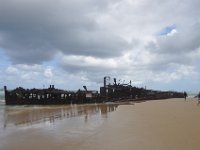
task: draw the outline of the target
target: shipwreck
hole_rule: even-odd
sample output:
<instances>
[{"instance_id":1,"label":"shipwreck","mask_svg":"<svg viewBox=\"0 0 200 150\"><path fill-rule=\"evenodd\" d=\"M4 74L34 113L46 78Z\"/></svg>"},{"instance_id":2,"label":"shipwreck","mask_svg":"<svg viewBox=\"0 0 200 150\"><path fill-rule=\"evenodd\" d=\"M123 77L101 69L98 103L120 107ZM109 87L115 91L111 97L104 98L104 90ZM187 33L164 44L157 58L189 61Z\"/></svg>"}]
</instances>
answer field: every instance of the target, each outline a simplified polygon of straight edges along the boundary
<instances>
[{"instance_id":1,"label":"shipwreck","mask_svg":"<svg viewBox=\"0 0 200 150\"><path fill-rule=\"evenodd\" d=\"M117 82L116 78L114 78L113 83L108 82L106 82L111 80L110 76L106 76L105 78L104 76L104 85L100 88L100 92L93 90L88 90L86 86L83 86L83 90L72 91L68 90L57 89L54 85L50 85L49 88L38 89L32 88L34 89L25 89L21 87L12 90L8 90L6 86L4 86L5 96L5 101L6 105L49 105L70 104L75 104L94 103L111 102L130 101L134 101L153 100L157 99L178 98L183 98L183 93L179 92L171 91L159 91L136 87L131 85L131 80L130 82L125 84L125 83L122 84Z\"/></svg>"}]
</instances>

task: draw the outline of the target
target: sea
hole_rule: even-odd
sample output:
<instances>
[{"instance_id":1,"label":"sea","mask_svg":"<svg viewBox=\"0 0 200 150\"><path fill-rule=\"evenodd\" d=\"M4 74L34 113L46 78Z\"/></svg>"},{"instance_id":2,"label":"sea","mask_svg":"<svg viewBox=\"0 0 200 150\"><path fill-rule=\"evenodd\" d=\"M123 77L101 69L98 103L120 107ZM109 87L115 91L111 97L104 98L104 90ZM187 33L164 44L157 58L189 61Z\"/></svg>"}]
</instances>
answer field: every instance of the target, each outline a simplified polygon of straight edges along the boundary
<instances>
[{"instance_id":1,"label":"sea","mask_svg":"<svg viewBox=\"0 0 200 150\"><path fill-rule=\"evenodd\" d=\"M0 89L0 105L3 104L5 104L5 97L4 90L2 89Z\"/></svg>"}]
</instances>

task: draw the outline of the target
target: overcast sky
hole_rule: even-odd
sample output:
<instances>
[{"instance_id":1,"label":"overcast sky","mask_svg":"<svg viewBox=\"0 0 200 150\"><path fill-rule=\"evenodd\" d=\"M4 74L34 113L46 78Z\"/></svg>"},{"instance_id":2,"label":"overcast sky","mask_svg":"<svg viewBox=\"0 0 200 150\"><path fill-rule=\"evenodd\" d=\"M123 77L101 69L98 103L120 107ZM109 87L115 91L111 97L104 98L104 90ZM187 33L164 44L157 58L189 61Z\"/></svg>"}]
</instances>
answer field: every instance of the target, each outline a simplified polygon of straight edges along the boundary
<instances>
[{"instance_id":1,"label":"overcast sky","mask_svg":"<svg viewBox=\"0 0 200 150\"><path fill-rule=\"evenodd\" d=\"M85 85L90 89L97 89L103 85L103 76L116 77L120 83L132 81L132 86L144 87L163 90L191 91L196 92L200 90L200 0L168 0L164 1L156 0L0 0L0 87L7 85L9 89L21 86L28 88L42 88L54 84L57 88L68 89L78 89Z\"/></svg>"}]
</instances>

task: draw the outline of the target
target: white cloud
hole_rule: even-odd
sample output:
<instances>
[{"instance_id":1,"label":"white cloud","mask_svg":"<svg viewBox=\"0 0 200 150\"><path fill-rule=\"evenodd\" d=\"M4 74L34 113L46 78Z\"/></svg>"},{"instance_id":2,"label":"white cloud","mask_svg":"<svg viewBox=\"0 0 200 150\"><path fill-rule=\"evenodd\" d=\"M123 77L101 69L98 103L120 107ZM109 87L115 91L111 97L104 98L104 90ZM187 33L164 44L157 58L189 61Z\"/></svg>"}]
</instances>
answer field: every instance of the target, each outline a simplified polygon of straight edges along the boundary
<instances>
[{"instance_id":1,"label":"white cloud","mask_svg":"<svg viewBox=\"0 0 200 150\"><path fill-rule=\"evenodd\" d=\"M174 29L172 31L167 34L167 36L172 36L178 32L176 31L178 30Z\"/></svg>"},{"instance_id":2,"label":"white cloud","mask_svg":"<svg viewBox=\"0 0 200 150\"><path fill-rule=\"evenodd\" d=\"M68 67L66 66L73 67L75 70L76 68L76 67L84 69L85 68L92 68L90 69L95 68L93 69L98 68L104 68L113 69L117 67L116 61L113 59L105 59L97 58L89 56L78 56L72 55L74 56L64 56L61 61L61 63L62 65Z\"/></svg>"},{"instance_id":3,"label":"white cloud","mask_svg":"<svg viewBox=\"0 0 200 150\"><path fill-rule=\"evenodd\" d=\"M48 78L52 78L53 76L52 68L49 67L45 69L44 72L44 76Z\"/></svg>"},{"instance_id":4,"label":"white cloud","mask_svg":"<svg viewBox=\"0 0 200 150\"><path fill-rule=\"evenodd\" d=\"M12 66L10 66L6 69L6 73L11 74L18 74L18 69Z\"/></svg>"}]
</instances>

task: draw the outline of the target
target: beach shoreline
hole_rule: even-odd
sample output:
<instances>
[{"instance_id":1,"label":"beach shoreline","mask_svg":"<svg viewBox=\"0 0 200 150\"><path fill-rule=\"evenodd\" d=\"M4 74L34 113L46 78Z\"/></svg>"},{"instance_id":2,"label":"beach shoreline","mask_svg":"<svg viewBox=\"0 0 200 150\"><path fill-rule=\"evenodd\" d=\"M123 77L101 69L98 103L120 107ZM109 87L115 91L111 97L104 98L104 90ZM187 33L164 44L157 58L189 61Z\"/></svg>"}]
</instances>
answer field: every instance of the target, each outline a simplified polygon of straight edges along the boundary
<instances>
[{"instance_id":1,"label":"beach shoreline","mask_svg":"<svg viewBox=\"0 0 200 150\"><path fill-rule=\"evenodd\" d=\"M199 118L200 112L200 105L197 105L197 100L194 98L188 98L187 100L175 98L176 99L154 100L150 100L140 103L125 102L120 104L115 104L111 103L96 105L78 105L71 107L61 106L45 108L35 107L36 108L30 107L20 108L16 111L14 107L3 109L0 112L4 117L0 117L1 123L0 134L0 149L6 150L19 149L23 150L28 149L50 149L48 150L59 149L78 150L107 149L111 150L132 149L142 150L146 149L151 150L179 150L198 149L199 145L200 137L198 134L200 131L200 122ZM2 121L7 121L7 126L3 128L3 125ZM17 124L17 122L21 121L21 124ZM37 119L38 116L39 122Z\"/></svg>"}]
</instances>

